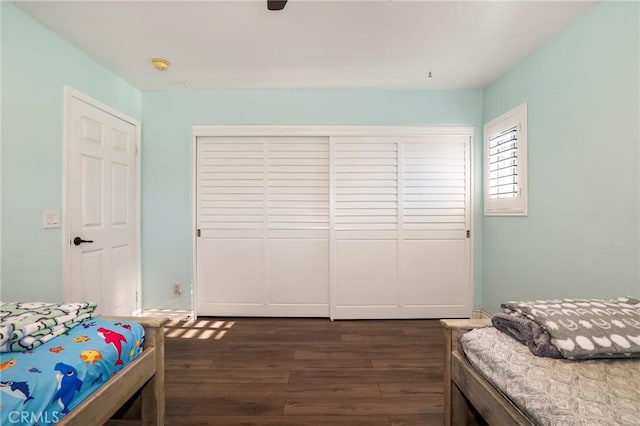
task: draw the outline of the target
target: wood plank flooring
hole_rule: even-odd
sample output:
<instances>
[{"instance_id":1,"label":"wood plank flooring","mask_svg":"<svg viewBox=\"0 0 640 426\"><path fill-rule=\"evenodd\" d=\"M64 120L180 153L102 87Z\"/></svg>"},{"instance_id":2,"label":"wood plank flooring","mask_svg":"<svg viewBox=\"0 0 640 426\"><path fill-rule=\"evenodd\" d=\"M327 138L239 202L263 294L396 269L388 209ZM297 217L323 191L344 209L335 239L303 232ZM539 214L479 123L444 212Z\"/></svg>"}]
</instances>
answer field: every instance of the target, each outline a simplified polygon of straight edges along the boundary
<instances>
[{"instance_id":1,"label":"wood plank flooring","mask_svg":"<svg viewBox=\"0 0 640 426\"><path fill-rule=\"evenodd\" d=\"M441 425L443 421L443 331L437 320L383 320L331 321L327 319L251 318L202 318L191 322L172 322L166 331L166 425L315 425L360 426Z\"/></svg>"}]
</instances>

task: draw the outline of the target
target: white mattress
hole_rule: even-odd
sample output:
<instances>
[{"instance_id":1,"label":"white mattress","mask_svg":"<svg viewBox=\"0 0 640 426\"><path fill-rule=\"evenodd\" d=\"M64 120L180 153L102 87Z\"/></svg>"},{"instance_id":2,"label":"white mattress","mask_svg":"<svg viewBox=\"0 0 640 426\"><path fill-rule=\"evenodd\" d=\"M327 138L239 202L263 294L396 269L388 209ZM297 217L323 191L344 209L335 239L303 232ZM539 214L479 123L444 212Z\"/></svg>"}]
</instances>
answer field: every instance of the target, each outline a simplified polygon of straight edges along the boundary
<instances>
[{"instance_id":1,"label":"white mattress","mask_svg":"<svg viewBox=\"0 0 640 426\"><path fill-rule=\"evenodd\" d=\"M494 328L482 328L466 333L461 340L468 361L504 394L534 423L542 425L591 425L596 426L611 425L640 426L640 359L628 360L607 360L577 361L559 360L534 356L526 346Z\"/></svg>"}]
</instances>

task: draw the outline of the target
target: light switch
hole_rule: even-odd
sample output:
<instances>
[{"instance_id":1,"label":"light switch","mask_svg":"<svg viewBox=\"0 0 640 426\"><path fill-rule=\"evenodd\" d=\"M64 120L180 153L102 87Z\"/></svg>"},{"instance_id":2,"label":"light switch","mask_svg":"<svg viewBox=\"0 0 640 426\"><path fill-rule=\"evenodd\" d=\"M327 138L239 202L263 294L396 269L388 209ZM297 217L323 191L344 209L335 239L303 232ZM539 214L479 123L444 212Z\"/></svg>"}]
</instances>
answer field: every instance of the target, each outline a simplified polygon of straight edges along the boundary
<instances>
[{"instance_id":1,"label":"light switch","mask_svg":"<svg viewBox=\"0 0 640 426\"><path fill-rule=\"evenodd\" d=\"M43 219L43 228L55 228L60 226L60 214L59 210L44 210Z\"/></svg>"}]
</instances>

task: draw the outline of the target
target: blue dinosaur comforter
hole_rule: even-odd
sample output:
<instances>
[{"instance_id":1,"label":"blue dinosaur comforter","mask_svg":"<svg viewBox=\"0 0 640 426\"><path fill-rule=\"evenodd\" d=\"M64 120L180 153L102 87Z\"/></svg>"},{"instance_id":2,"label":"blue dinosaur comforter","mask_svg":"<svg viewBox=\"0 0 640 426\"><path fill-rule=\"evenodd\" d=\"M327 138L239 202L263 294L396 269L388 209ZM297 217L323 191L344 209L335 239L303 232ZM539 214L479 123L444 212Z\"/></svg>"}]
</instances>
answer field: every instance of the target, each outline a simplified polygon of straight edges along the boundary
<instances>
[{"instance_id":1,"label":"blue dinosaur comforter","mask_svg":"<svg viewBox=\"0 0 640 426\"><path fill-rule=\"evenodd\" d=\"M95 318L83 322L63 335L56 337L31 351L0 353L0 425L38 425L42 426L57 423L62 417L85 399L93 392L137 357L142 350L144 338L144 328L135 322L119 322Z\"/></svg>"}]
</instances>

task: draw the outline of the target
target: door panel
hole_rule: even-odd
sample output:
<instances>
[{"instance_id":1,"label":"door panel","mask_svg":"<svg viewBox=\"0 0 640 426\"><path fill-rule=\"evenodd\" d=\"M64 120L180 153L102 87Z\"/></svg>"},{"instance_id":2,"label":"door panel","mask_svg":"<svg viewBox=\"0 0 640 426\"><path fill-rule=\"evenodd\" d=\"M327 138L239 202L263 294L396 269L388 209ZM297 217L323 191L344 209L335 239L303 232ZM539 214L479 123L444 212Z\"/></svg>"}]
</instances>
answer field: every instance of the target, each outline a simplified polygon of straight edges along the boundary
<instances>
[{"instance_id":1,"label":"door panel","mask_svg":"<svg viewBox=\"0 0 640 426\"><path fill-rule=\"evenodd\" d=\"M81 275L81 281L86 285L80 286L76 297L71 300L84 301L93 301L99 304L102 302L102 287L104 279L103 274L103 249L84 250L81 254L82 257L80 261Z\"/></svg>"},{"instance_id":2,"label":"door panel","mask_svg":"<svg viewBox=\"0 0 640 426\"><path fill-rule=\"evenodd\" d=\"M201 233L197 243L197 314L202 315L268 315L291 316L328 316L328 312L329 154L327 138L245 137L204 137L197 140L197 226Z\"/></svg>"},{"instance_id":3,"label":"door panel","mask_svg":"<svg viewBox=\"0 0 640 426\"><path fill-rule=\"evenodd\" d=\"M335 266L335 278L332 283L334 298L331 302L332 318L412 318L463 317L471 315L470 239L465 235L470 226L470 137L434 135L417 137L332 137L335 148L334 205L335 216L333 261Z\"/></svg>"},{"instance_id":4,"label":"door panel","mask_svg":"<svg viewBox=\"0 0 640 426\"><path fill-rule=\"evenodd\" d=\"M130 207L129 205L130 195L129 168L127 164L113 163L112 166L112 226L127 226L130 219L129 214Z\"/></svg>"},{"instance_id":5,"label":"door panel","mask_svg":"<svg viewBox=\"0 0 640 426\"><path fill-rule=\"evenodd\" d=\"M262 283L263 269L262 265L263 259L262 240L252 239L202 239L200 247L202 255L199 294L200 306L234 305L237 313L242 314L244 309L250 305L261 304L263 299ZM232 313L227 310L227 314Z\"/></svg>"},{"instance_id":6,"label":"door panel","mask_svg":"<svg viewBox=\"0 0 640 426\"><path fill-rule=\"evenodd\" d=\"M95 158L82 154L82 170L80 178L81 180L80 184L82 189L82 205L81 209L82 219L82 228L95 227L101 227L103 224L103 187L102 183L103 177L103 160L99 158Z\"/></svg>"},{"instance_id":7,"label":"door panel","mask_svg":"<svg viewBox=\"0 0 640 426\"><path fill-rule=\"evenodd\" d=\"M404 306L420 306L443 305L456 307L461 304L461 295L467 294L468 288L469 267L466 261L464 240L409 240L404 242L404 253L402 269L403 277L399 293L400 303Z\"/></svg>"},{"instance_id":8,"label":"door panel","mask_svg":"<svg viewBox=\"0 0 640 426\"><path fill-rule=\"evenodd\" d=\"M328 259L329 253L328 240L312 239L275 239L270 241L269 249L270 255L270 277L270 304L297 304L320 305L328 306L329 300L329 280Z\"/></svg>"},{"instance_id":9,"label":"door panel","mask_svg":"<svg viewBox=\"0 0 640 426\"><path fill-rule=\"evenodd\" d=\"M112 266L110 279L111 289L104 298L108 301L108 305L112 306L115 310L126 309L130 302L130 293L129 289L130 285L130 272L132 268L130 264L131 254L131 248L127 245L121 246L114 246L111 250Z\"/></svg>"},{"instance_id":10,"label":"door panel","mask_svg":"<svg viewBox=\"0 0 640 426\"><path fill-rule=\"evenodd\" d=\"M393 240L341 240L336 242L336 282L337 288L335 304L338 311L348 313L352 308L397 306L397 242Z\"/></svg>"}]
</instances>

